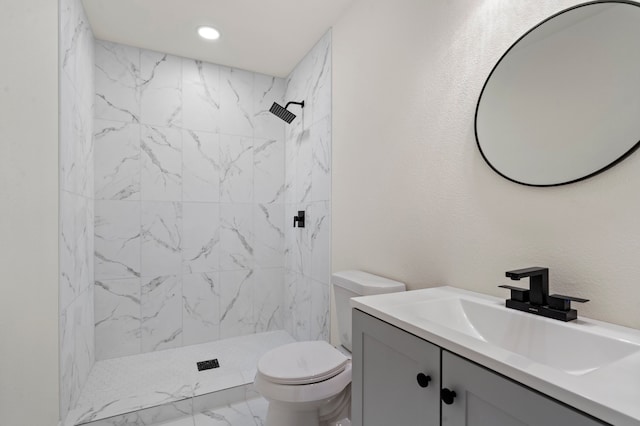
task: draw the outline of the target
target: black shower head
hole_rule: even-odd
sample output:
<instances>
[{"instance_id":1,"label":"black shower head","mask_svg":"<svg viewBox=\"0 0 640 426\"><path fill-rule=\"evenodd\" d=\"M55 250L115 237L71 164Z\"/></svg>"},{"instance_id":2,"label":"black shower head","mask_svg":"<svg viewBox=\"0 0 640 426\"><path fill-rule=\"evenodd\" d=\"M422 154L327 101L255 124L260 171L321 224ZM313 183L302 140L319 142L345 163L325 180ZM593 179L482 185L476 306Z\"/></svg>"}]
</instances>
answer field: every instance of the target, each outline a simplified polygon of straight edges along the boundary
<instances>
[{"instance_id":1,"label":"black shower head","mask_svg":"<svg viewBox=\"0 0 640 426\"><path fill-rule=\"evenodd\" d=\"M296 115L289 111L287 108L290 104L294 104L299 105L304 109L304 101L300 102L288 102L285 107L283 107L274 101L273 105L270 109L270 112L290 124L296 117Z\"/></svg>"}]
</instances>

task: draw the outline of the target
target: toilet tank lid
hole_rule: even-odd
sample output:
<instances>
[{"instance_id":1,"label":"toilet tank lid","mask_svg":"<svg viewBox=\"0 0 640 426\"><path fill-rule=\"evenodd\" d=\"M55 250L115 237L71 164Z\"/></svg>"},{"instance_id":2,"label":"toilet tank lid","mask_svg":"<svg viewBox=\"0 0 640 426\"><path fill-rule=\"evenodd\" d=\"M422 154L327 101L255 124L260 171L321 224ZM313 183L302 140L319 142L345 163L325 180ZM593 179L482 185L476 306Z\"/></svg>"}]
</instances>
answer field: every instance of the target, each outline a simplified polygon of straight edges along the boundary
<instances>
[{"instance_id":1,"label":"toilet tank lid","mask_svg":"<svg viewBox=\"0 0 640 426\"><path fill-rule=\"evenodd\" d=\"M406 288L404 283L399 282L358 270L349 270L332 274L332 283L337 286L341 287L354 293L362 296L405 291Z\"/></svg>"}]
</instances>

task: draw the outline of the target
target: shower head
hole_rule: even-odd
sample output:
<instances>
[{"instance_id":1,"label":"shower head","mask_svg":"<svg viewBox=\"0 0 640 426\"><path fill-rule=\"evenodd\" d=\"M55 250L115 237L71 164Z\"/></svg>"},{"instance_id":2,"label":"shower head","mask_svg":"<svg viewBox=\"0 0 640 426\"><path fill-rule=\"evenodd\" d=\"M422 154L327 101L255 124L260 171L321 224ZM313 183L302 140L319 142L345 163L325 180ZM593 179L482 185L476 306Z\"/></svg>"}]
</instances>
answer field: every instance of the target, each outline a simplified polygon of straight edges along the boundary
<instances>
[{"instance_id":1,"label":"shower head","mask_svg":"<svg viewBox=\"0 0 640 426\"><path fill-rule=\"evenodd\" d=\"M300 102L287 102L286 107L282 107L282 106L275 102L273 104L270 109L270 112L290 124L297 116L291 112L287 109L290 104L294 104L299 105L304 109L304 101Z\"/></svg>"}]
</instances>

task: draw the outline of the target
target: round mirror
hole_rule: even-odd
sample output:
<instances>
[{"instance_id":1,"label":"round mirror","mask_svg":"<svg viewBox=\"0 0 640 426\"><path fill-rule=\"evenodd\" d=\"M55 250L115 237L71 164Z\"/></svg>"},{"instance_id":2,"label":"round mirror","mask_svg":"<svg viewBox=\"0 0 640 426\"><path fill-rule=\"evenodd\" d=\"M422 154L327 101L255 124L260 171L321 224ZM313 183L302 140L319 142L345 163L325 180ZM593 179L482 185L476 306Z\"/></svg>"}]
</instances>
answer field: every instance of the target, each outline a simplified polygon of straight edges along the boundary
<instances>
[{"instance_id":1,"label":"round mirror","mask_svg":"<svg viewBox=\"0 0 640 426\"><path fill-rule=\"evenodd\" d=\"M484 159L500 175L517 183L534 186L551 186L567 184L591 177L613 166L638 148L640 139L640 8L635 2L608 1L582 4L556 14L536 26L514 43L493 68L482 90L476 110L475 123L476 140Z\"/></svg>"}]
</instances>

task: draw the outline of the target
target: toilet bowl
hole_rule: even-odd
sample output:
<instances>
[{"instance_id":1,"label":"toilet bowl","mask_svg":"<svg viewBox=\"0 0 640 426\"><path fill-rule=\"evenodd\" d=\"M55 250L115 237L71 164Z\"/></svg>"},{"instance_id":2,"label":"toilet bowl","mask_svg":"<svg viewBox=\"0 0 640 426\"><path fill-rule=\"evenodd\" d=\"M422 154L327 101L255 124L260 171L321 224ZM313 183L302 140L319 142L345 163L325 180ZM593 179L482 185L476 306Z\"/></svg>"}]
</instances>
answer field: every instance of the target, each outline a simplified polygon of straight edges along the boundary
<instances>
[{"instance_id":1,"label":"toilet bowl","mask_svg":"<svg viewBox=\"0 0 640 426\"><path fill-rule=\"evenodd\" d=\"M258 362L257 371L254 382L256 389L269 403L265 426L350 426L351 380L351 310L348 299L356 296L396 292L406 290L404 284L360 271L344 271L332 275L338 318L338 325L342 346L337 348L324 341L309 341L292 343L273 349L262 356Z\"/></svg>"},{"instance_id":2,"label":"toilet bowl","mask_svg":"<svg viewBox=\"0 0 640 426\"><path fill-rule=\"evenodd\" d=\"M291 426L295 425L316 426L331 425L349 416L351 372L351 359L325 341L310 341L293 343L279 347L267 353L260 359L254 383L256 388L269 403L266 426Z\"/></svg>"}]
</instances>

